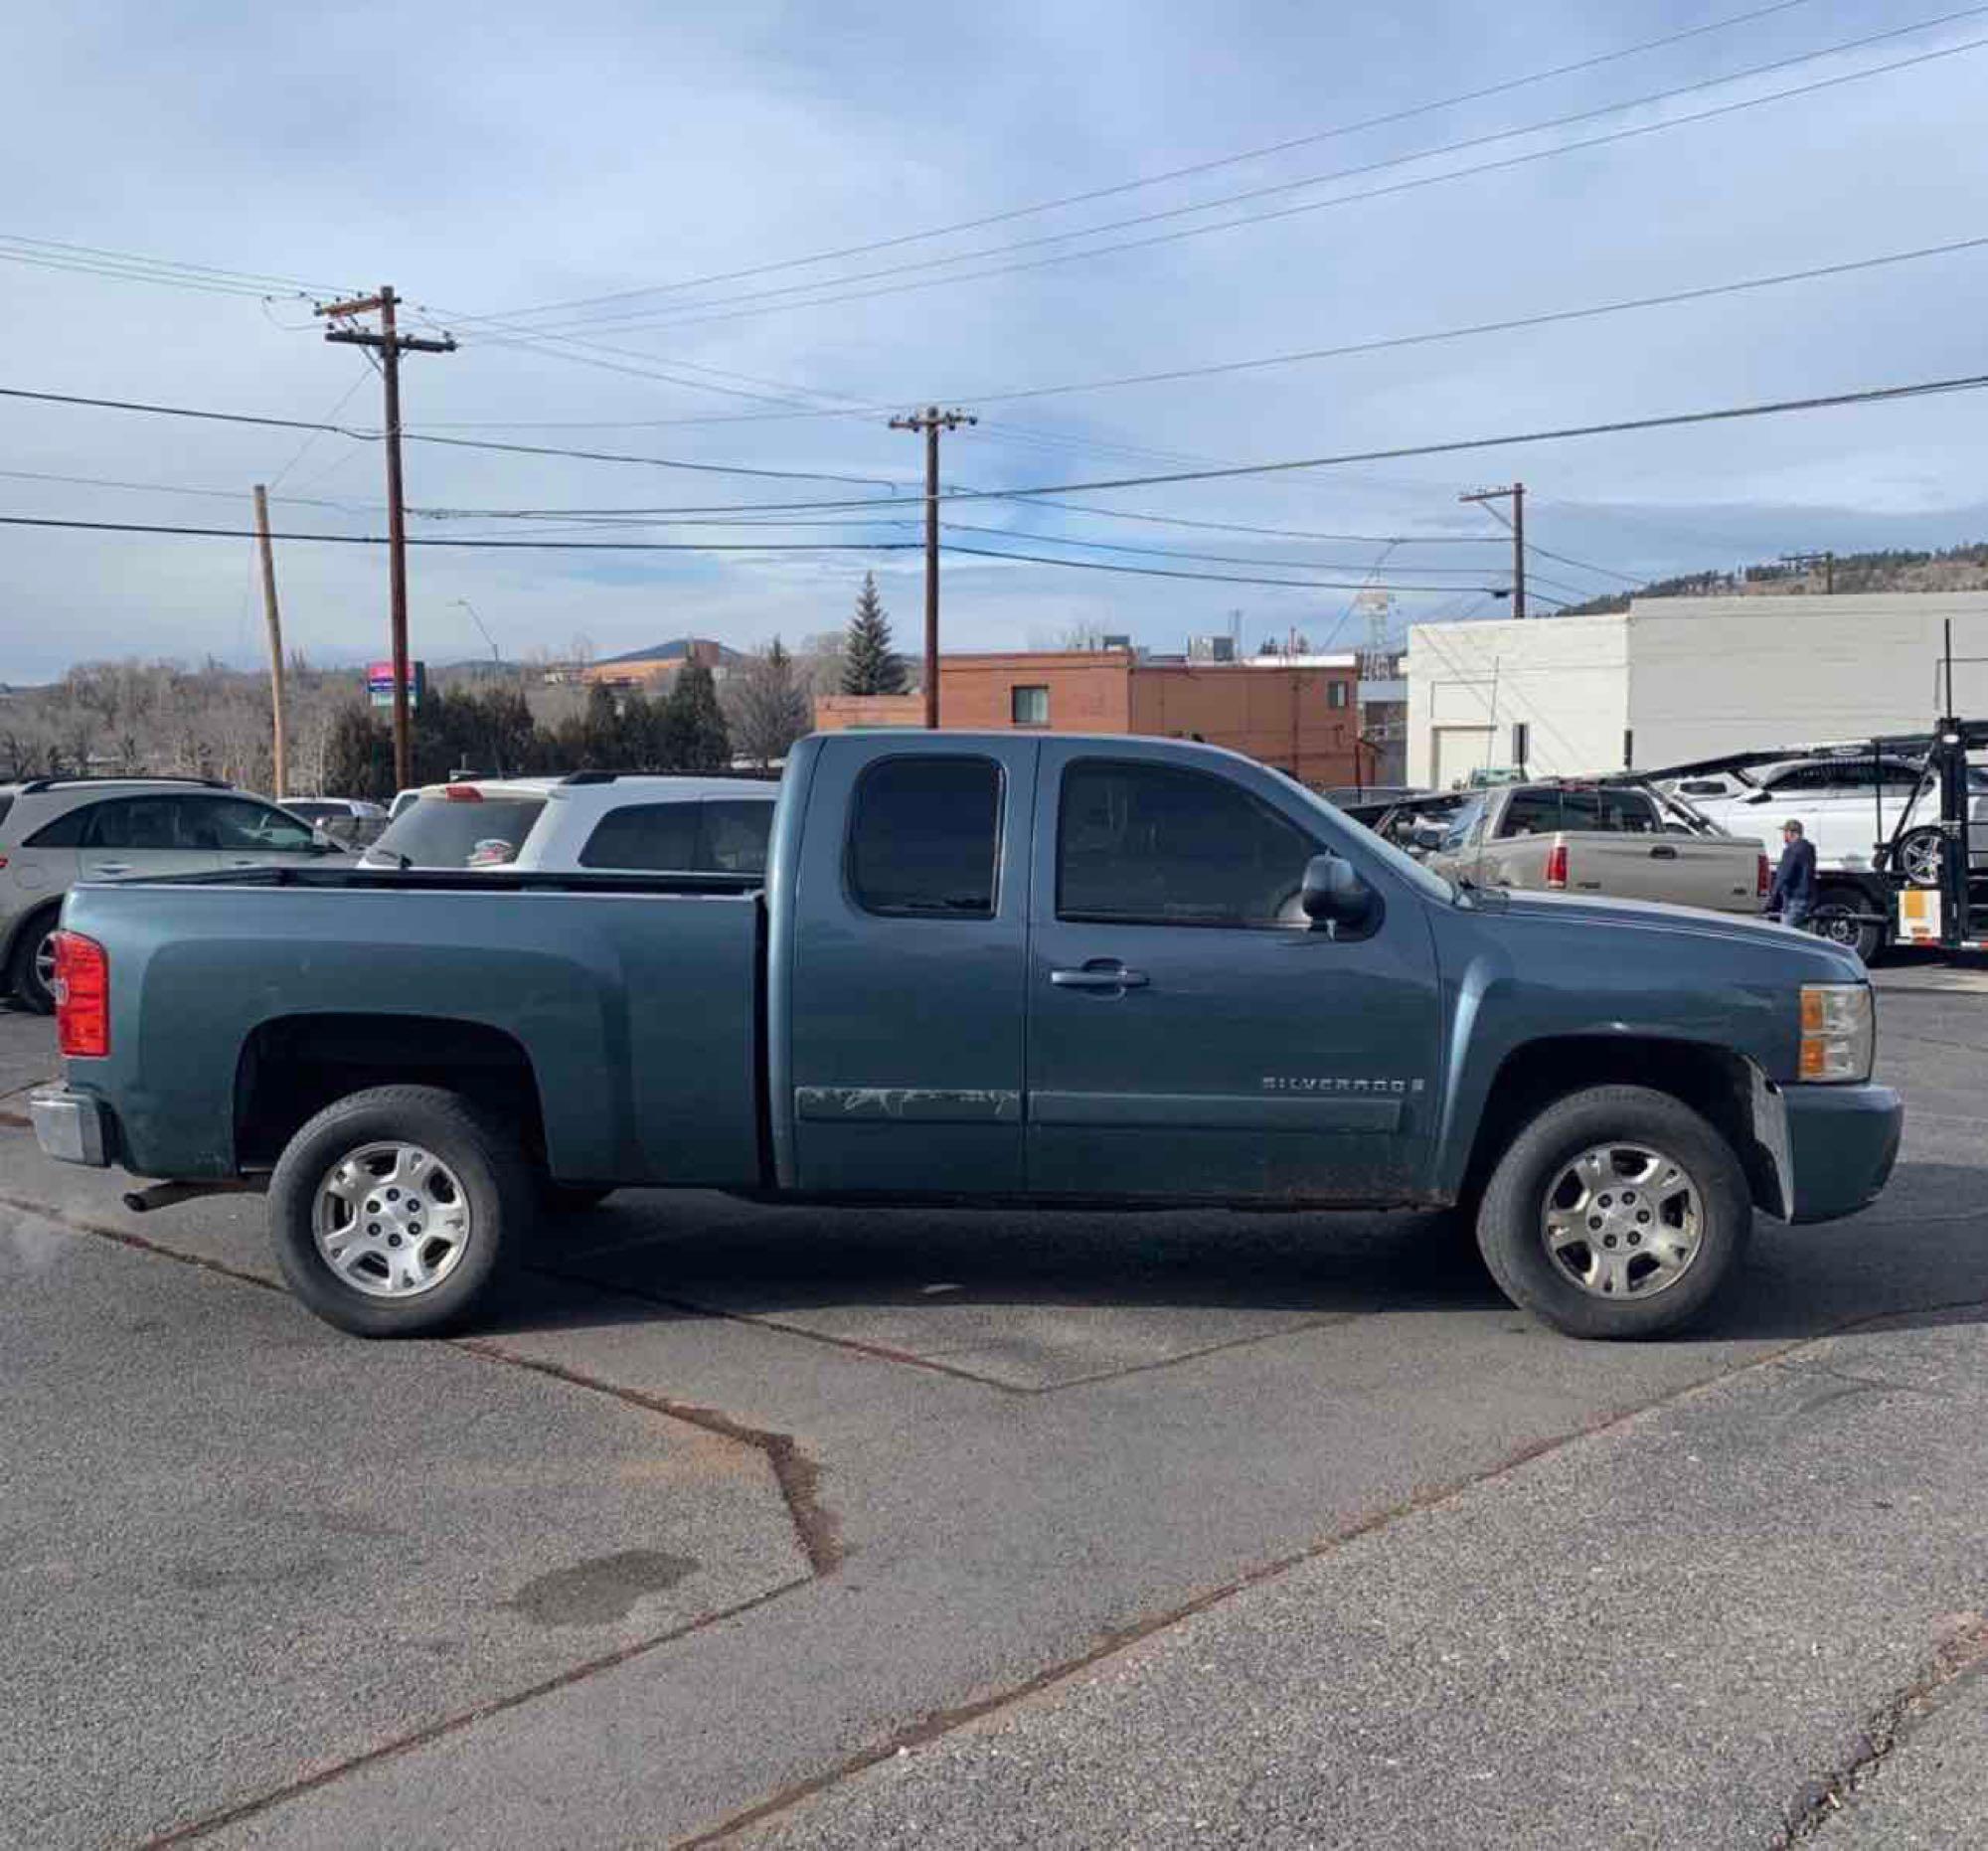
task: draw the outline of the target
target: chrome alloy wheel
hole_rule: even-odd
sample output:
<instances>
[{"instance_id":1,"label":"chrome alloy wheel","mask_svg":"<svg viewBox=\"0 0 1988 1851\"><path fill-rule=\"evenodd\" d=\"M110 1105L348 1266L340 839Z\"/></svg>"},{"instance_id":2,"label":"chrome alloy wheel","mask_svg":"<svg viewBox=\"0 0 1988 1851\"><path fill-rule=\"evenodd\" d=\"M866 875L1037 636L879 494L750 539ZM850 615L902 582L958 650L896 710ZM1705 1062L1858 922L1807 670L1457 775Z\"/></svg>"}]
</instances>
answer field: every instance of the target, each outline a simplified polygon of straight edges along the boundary
<instances>
[{"instance_id":1,"label":"chrome alloy wheel","mask_svg":"<svg viewBox=\"0 0 1988 1851\"><path fill-rule=\"evenodd\" d=\"M34 954L34 968L37 979L45 991L53 996L56 979L56 929L51 927L37 942Z\"/></svg>"},{"instance_id":2,"label":"chrome alloy wheel","mask_svg":"<svg viewBox=\"0 0 1988 1851\"><path fill-rule=\"evenodd\" d=\"M1615 1299L1651 1297L1676 1283L1698 1258L1706 1222L1700 1191L1682 1163L1646 1145L1614 1143L1590 1147L1566 1165L1545 1196L1542 1233L1550 1260L1563 1275L1591 1295Z\"/></svg>"},{"instance_id":3,"label":"chrome alloy wheel","mask_svg":"<svg viewBox=\"0 0 1988 1851\"><path fill-rule=\"evenodd\" d=\"M1938 830L1925 829L1908 834L1901 846L1901 863L1906 879L1914 886L1927 887L1938 886L1942 875L1944 842Z\"/></svg>"},{"instance_id":4,"label":"chrome alloy wheel","mask_svg":"<svg viewBox=\"0 0 1988 1851\"><path fill-rule=\"evenodd\" d=\"M369 1143L349 1152L324 1174L313 1203L313 1234L319 1255L337 1278L372 1297L406 1299L433 1288L453 1270L467 1249L472 1230L471 1205L458 1179L435 1155L417 1145L391 1141Z\"/></svg>"}]
</instances>

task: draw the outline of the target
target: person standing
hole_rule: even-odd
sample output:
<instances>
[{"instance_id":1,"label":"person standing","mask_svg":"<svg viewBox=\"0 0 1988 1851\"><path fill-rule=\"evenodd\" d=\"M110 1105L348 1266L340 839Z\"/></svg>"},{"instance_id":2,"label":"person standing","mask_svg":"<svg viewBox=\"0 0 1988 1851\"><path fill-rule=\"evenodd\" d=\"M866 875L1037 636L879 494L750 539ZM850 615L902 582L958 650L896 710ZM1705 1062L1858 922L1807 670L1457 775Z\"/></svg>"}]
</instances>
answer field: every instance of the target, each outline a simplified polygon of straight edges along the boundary
<instances>
[{"instance_id":1,"label":"person standing","mask_svg":"<svg viewBox=\"0 0 1988 1851\"><path fill-rule=\"evenodd\" d=\"M1802 823L1794 818L1784 822L1782 831L1784 846L1769 892L1765 910L1771 916L1777 916L1783 925L1799 928L1804 925L1813 907L1816 893L1816 854L1813 844L1806 840Z\"/></svg>"}]
</instances>

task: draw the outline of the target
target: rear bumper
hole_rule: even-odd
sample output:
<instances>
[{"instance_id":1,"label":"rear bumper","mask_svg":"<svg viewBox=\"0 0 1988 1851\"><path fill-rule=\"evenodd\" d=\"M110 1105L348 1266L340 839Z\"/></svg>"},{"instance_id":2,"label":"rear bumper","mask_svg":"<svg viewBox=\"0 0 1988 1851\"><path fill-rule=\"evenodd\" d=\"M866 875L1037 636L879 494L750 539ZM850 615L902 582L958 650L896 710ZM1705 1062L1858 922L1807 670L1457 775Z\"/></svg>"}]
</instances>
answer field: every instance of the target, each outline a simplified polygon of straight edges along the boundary
<instances>
[{"instance_id":1,"label":"rear bumper","mask_svg":"<svg viewBox=\"0 0 1988 1851\"><path fill-rule=\"evenodd\" d=\"M1793 1190L1792 1223L1815 1223L1847 1216L1866 1206L1883 1190L1897 1160L1905 1112L1900 1095L1890 1088L1866 1084L1857 1086L1788 1086L1781 1090Z\"/></svg>"},{"instance_id":2,"label":"rear bumper","mask_svg":"<svg viewBox=\"0 0 1988 1851\"><path fill-rule=\"evenodd\" d=\"M30 1095L30 1116L39 1145L45 1154L58 1160L97 1168L108 1168L115 1143L108 1109L95 1097L58 1086L39 1090Z\"/></svg>"}]
</instances>

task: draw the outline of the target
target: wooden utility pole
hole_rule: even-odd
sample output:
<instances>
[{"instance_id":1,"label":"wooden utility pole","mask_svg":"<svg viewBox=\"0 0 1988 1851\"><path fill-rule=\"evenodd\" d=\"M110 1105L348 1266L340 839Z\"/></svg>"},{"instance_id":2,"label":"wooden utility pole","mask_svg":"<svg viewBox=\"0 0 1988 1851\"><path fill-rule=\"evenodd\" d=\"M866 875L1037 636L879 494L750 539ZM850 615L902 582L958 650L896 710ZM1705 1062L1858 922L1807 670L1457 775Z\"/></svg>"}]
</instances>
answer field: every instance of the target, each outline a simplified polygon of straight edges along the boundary
<instances>
[{"instance_id":1,"label":"wooden utility pole","mask_svg":"<svg viewBox=\"0 0 1988 1851\"><path fill-rule=\"evenodd\" d=\"M1512 505L1512 516L1505 522L1513 536L1513 559L1511 595L1514 617L1522 619L1527 615L1526 600L1524 518L1525 485L1518 480L1508 486L1466 493L1459 496L1460 502L1485 504L1509 498Z\"/></svg>"},{"instance_id":2,"label":"wooden utility pole","mask_svg":"<svg viewBox=\"0 0 1988 1851\"><path fill-rule=\"evenodd\" d=\"M270 656L273 750L273 796L279 803L286 795L286 738L283 651L269 528L265 485L253 484L253 498Z\"/></svg>"},{"instance_id":3,"label":"wooden utility pole","mask_svg":"<svg viewBox=\"0 0 1988 1851\"><path fill-rule=\"evenodd\" d=\"M924 726L931 731L939 727L939 596L938 492L939 432L977 423L977 417L954 410L941 413L936 406L928 406L923 413L891 419L891 428L922 431L925 436L925 515Z\"/></svg>"},{"instance_id":4,"label":"wooden utility pole","mask_svg":"<svg viewBox=\"0 0 1988 1851\"><path fill-rule=\"evenodd\" d=\"M1833 549L1819 552L1809 552L1780 555L1780 562L1805 574L1818 565L1822 566L1824 573L1824 595L1831 595L1834 590L1834 558Z\"/></svg>"},{"instance_id":5,"label":"wooden utility pole","mask_svg":"<svg viewBox=\"0 0 1988 1851\"><path fill-rule=\"evenodd\" d=\"M390 631L394 681L393 728L397 787L405 789L413 782L409 715L410 655L408 641L405 519L402 469L399 359L404 351L442 353L455 351L454 338L425 339L398 334L396 314L399 299L391 285L384 285L374 297L317 306L317 315L349 318L377 311L381 317L381 331L337 327L326 330L327 342L355 345L380 352L385 394L385 434L389 512Z\"/></svg>"}]
</instances>

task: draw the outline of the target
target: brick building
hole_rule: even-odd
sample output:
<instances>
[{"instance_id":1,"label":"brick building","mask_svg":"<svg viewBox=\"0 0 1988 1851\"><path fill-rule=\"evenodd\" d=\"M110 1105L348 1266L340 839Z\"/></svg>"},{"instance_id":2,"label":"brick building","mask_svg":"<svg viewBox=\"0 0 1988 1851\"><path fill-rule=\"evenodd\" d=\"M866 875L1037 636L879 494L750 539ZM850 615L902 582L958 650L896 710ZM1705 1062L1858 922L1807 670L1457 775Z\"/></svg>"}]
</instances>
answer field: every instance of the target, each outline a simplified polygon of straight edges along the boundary
<instances>
[{"instance_id":1,"label":"brick building","mask_svg":"<svg viewBox=\"0 0 1988 1851\"><path fill-rule=\"evenodd\" d=\"M1142 658L1128 649L948 655L940 659L940 720L945 730L1017 730L1195 738L1245 754L1321 788L1361 782L1354 763L1358 724L1356 659L1353 654L1222 663ZM922 725L922 696L820 696L815 702L815 725L825 731L874 726L914 727Z\"/></svg>"},{"instance_id":2,"label":"brick building","mask_svg":"<svg viewBox=\"0 0 1988 1851\"><path fill-rule=\"evenodd\" d=\"M587 684L602 683L618 689L641 689L652 694L666 692L686 660L697 660L712 670L716 680L723 681L731 670L744 660L740 653L712 639L689 637L591 662L579 670L577 678Z\"/></svg>"}]
</instances>

